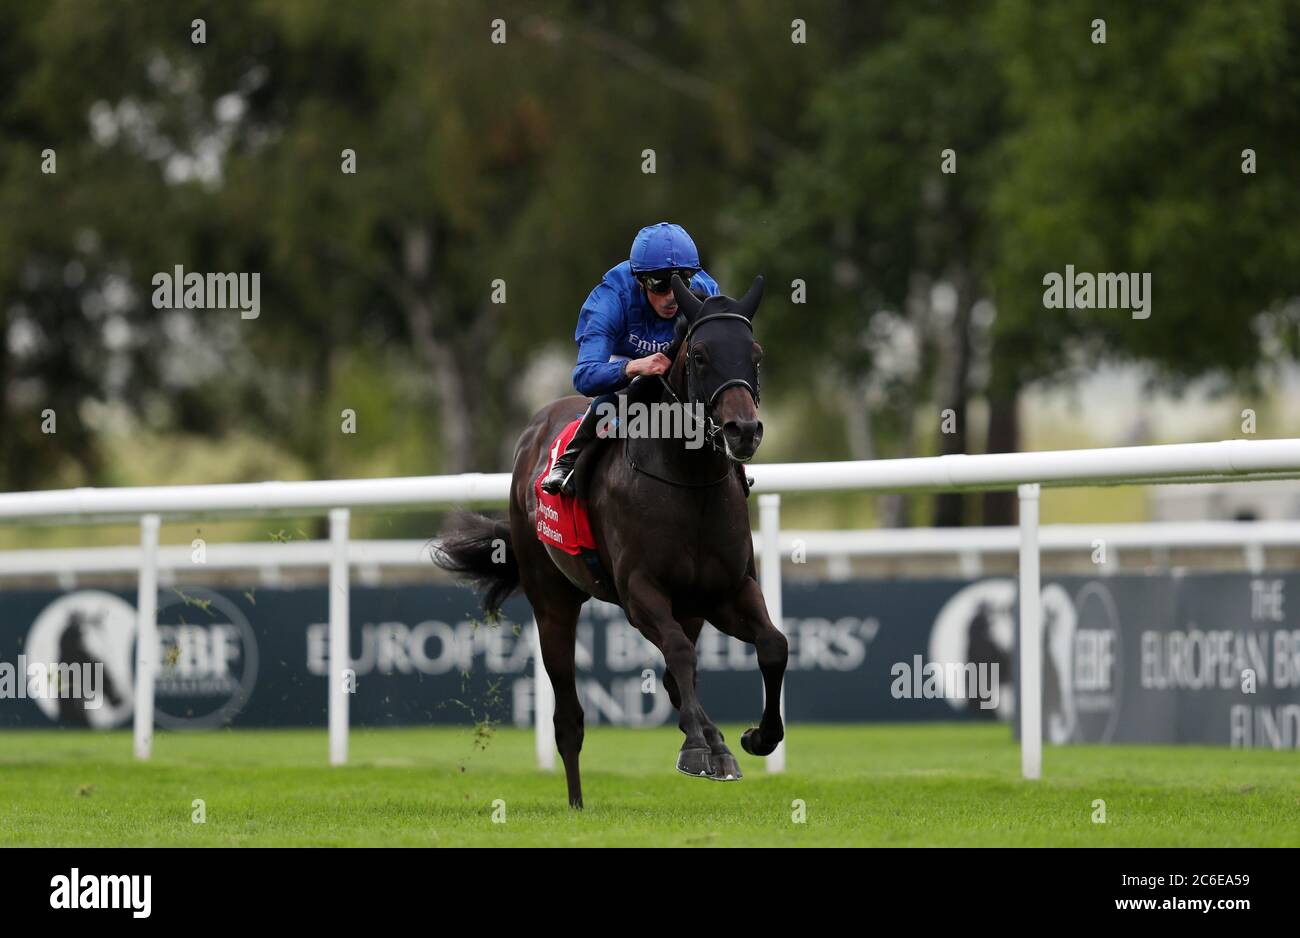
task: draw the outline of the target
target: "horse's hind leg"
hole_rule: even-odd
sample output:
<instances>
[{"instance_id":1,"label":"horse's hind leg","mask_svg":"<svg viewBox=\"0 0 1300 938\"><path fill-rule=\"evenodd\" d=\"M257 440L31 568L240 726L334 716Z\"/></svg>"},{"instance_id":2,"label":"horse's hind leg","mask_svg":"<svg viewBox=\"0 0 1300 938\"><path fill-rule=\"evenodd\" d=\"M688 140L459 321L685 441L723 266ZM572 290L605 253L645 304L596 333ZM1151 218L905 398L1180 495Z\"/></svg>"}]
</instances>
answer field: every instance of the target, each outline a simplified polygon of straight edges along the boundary
<instances>
[{"instance_id":1,"label":"horse's hind leg","mask_svg":"<svg viewBox=\"0 0 1300 938\"><path fill-rule=\"evenodd\" d=\"M522 587L536 618L543 663L553 688L555 700L554 722L556 745L565 767L570 807L581 809L583 805L579 763L584 734L583 712L577 696L575 661L576 625L582 605L588 597L570 583L554 565L544 547L536 537L525 509L517 500L511 504L511 540L515 547Z\"/></svg>"},{"instance_id":2,"label":"horse's hind leg","mask_svg":"<svg viewBox=\"0 0 1300 938\"><path fill-rule=\"evenodd\" d=\"M564 765L570 806L579 809L583 807L579 762L584 736L584 715L577 695L575 659L576 626L581 604L550 601L543 607L535 607L543 661L554 691L555 703L554 723L556 744Z\"/></svg>"}]
</instances>

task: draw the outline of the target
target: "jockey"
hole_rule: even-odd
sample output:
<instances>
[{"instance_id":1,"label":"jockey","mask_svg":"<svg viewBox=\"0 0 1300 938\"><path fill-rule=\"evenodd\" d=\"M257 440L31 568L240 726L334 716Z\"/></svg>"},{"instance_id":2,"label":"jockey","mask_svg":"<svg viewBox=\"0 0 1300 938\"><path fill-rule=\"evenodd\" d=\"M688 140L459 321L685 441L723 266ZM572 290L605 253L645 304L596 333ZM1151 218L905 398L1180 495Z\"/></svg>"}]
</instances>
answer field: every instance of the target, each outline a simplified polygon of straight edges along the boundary
<instances>
[{"instance_id":1,"label":"jockey","mask_svg":"<svg viewBox=\"0 0 1300 938\"><path fill-rule=\"evenodd\" d=\"M593 397L572 439L540 486L550 494L572 494L572 475L580 450L596 436L597 412L602 403L615 403L617 394L639 375L665 375L673 364L663 353L672 343L678 306L670 284L674 272L694 290L710 296L720 293L716 281L701 268L696 244L680 225L663 222L640 229L633 243L628 260L608 270L583 304L575 334L580 349L572 380L579 393Z\"/></svg>"}]
</instances>

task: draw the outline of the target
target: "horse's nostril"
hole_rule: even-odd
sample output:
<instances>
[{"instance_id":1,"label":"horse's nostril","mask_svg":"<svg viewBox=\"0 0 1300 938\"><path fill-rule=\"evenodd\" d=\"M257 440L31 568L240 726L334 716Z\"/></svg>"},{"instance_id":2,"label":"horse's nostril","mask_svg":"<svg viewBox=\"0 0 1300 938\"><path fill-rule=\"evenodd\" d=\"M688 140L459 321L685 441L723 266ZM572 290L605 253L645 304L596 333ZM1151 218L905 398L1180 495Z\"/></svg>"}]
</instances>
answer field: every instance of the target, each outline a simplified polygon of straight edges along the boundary
<instances>
[{"instance_id":1,"label":"horse's nostril","mask_svg":"<svg viewBox=\"0 0 1300 938\"><path fill-rule=\"evenodd\" d=\"M724 424L723 431L729 444L735 449L739 450L751 448L757 446L762 434L762 424L757 421L743 421L731 420Z\"/></svg>"}]
</instances>

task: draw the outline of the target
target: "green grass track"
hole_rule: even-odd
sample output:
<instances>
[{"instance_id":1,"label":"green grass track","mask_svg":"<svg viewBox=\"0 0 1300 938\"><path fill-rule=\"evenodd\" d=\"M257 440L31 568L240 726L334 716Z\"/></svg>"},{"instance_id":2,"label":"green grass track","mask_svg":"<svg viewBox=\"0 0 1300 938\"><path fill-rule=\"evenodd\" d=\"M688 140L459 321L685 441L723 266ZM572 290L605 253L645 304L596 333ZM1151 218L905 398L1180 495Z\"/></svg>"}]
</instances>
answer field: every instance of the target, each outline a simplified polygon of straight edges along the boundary
<instances>
[{"instance_id":1,"label":"green grass track","mask_svg":"<svg viewBox=\"0 0 1300 938\"><path fill-rule=\"evenodd\" d=\"M676 729L589 728L583 753L585 812L567 808L563 776L535 769L532 733L507 727L479 740L471 728L353 729L349 765L329 768L325 730L231 730L201 733L158 733L152 760L136 762L127 732L0 731L0 846L1073 846L1300 846L1300 752L1248 751L1201 747L1078 746L1046 748L1042 781L1020 780L1018 749L1005 725L798 725L788 729L788 773L769 776L762 762L739 751L740 726L723 726L746 777L735 784L688 778L673 771L681 736ZM1096 800L1105 801L1105 823L1094 822ZM196 798L204 802L205 821L194 823Z\"/></svg>"}]
</instances>

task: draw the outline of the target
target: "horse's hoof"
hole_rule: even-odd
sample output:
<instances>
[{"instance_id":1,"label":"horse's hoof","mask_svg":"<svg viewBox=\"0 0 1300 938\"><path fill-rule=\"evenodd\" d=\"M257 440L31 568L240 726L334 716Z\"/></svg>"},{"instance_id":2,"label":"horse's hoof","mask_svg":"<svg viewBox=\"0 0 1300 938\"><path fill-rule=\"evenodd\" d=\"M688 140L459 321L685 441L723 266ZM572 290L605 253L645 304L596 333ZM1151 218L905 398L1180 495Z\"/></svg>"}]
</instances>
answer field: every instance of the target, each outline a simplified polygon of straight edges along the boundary
<instances>
[{"instance_id":1,"label":"horse's hoof","mask_svg":"<svg viewBox=\"0 0 1300 938\"><path fill-rule=\"evenodd\" d=\"M719 781L731 781L740 780L743 776L736 759L730 752L719 754L713 754L712 759L713 770L709 778Z\"/></svg>"},{"instance_id":2,"label":"horse's hoof","mask_svg":"<svg viewBox=\"0 0 1300 938\"><path fill-rule=\"evenodd\" d=\"M694 777L710 777L713 773L713 768L710 749L687 749L679 752L676 767L679 772Z\"/></svg>"},{"instance_id":3,"label":"horse's hoof","mask_svg":"<svg viewBox=\"0 0 1300 938\"><path fill-rule=\"evenodd\" d=\"M755 756L766 756L772 753L780 741L779 737L776 741L770 742L764 738L759 728L754 727L746 730L742 735L741 740L742 748L748 753Z\"/></svg>"}]
</instances>

